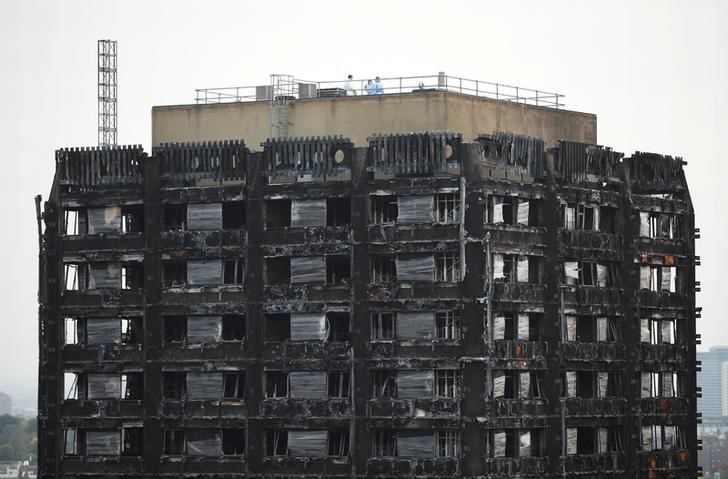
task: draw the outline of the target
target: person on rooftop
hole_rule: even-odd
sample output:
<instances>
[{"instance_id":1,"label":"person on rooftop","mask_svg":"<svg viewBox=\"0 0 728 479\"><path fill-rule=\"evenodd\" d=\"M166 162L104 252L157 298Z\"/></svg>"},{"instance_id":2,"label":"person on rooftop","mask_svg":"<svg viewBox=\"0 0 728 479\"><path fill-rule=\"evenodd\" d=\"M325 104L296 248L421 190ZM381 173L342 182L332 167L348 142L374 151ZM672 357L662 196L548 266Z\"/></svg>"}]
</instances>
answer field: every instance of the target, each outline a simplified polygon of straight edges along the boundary
<instances>
[{"instance_id":1,"label":"person on rooftop","mask_svg":"<svg viewBox=\"0 0 728 479\"><path fill-rule=\"evenodd\" d=\"M353 75L349 74L346 83L344 84L344 88L346 96L353 96L357 95L357 92L354 86L353 77Z\"/></svg>"},{"instance_id":2,"label":"person on rooftop","mask_svg":"<svg viewBox=\"0 0 728 479\"><path fill-rule=\"evenodd\" d=\"M382 94L384 93L383 84L379 76L376 76L374 84L374 90L375 88L374 94Z\"/></svg>"},{"instance_id":3,"label":"person on rooftop","mask_svg":"<svg viewBox=\"0 0 728 479\"><path fill-rule=\"evenodd\" d=\"M373 83L371 79L370 78L364 88L365 91L367 95L372 95L376 94L376 87L374 83Z\"/></svg>"}]
</instances>

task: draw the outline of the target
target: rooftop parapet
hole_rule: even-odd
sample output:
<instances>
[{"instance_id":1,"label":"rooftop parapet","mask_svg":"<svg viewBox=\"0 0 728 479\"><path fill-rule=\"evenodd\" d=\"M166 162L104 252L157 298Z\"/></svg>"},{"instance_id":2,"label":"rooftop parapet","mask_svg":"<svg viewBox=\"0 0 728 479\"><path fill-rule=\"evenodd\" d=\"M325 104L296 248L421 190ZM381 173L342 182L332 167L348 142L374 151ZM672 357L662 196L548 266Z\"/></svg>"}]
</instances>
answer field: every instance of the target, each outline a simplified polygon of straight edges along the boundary
<instances>
[{"instance_id":1,"label":"rooftop parapet","mask_svg":"<svg viewBox=\"0 0 728 479\"><path fill-rule=\"evenodd\" d=\"M266 173L272 177L299 177L309 175L316 177L336 176L346 170L350 170L354 145L349 138L338 136L318 136L316 137L286 138L270 138L262 143Z\"/></svg>"},{"instance_id":2,"label":"rooftop parapet","mask_svg":"<svg viewBox=\"0 0 728 479\"><path fill-rule=\"evenodd\" d=\"M561 140L556 150L555 165L556 176L564 182L573 184L584 183L605 183L613 185L620 185L624 180L624 174L622 163L623 153L615 152L611 148L602 146Z\"/></svg>"},{"instance_id":3,"label":"rooftop parapet","mask_svg":"<svg viewBox=\"0 0 728 479\"><path fill-rule=\"evenodd\" d=\"M143 166L142 162L146 155L140 145L126 145L114 147L87 147L65 148L56 151L56 174L60 184L89 188L104 185L138 185L143 183Z\"/></svg>"},{"instance_id":4,"label":"rooftop parapet","mask_svg":"<svg viewBox=\"0 0 728 479\"><path fill-rule=\"evenodd\" d=\"M162 178L170 180L194 180L198 179L227 180L242 180L246 177L247 159L247 150L243 140L225 140L221 141L187 142L181 143L165 143L158 147L153 147L153 155L160 157L160 171Z\"/></svg>"},{"instance_id":5,"label":"rooftop parapet","mask_svg":"<svg viewBox=\"0 0 728 479\"><path fill-rule=\"evenodd\" d=\"M443 132L424 132L405 134L377 134L369 137L369 170L381 173L387 173L399 176L413 176L430 175L438 172L445 173L450 172L456 175L460 173L460 152L462 141L461 133Z\"/></svg>"}]
</instances>

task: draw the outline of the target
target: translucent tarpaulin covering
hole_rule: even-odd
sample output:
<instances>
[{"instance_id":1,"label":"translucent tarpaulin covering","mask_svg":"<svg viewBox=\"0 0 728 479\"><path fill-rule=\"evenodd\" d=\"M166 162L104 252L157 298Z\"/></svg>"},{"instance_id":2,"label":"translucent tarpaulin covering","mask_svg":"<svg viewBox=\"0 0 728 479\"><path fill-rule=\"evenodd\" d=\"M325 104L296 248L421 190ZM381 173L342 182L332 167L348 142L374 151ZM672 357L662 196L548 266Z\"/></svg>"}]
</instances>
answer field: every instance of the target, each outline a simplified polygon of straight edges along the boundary
<instances>
[{"instance_id":1,"label":"translucent tarpaulin covering","mask_svg":"<svg viewBox=\"0 0 728 479\"><path fill-rule=\"evenodd\" d=\"M577 438L578 430L575 428L567 428L566 433L566 455L573 455L577 453Z\"/></svg>"},{"instance_id":2,"label":"translucent tarpaulin covering","mask_svg":"<svg viewBox=\"0 0 728 479\"><path fill-rule=\"evenodd\" d=\"M641 237L650 237L650 225L649 216L650 218L649 212L640 212L640 228L639 232Z\"/></svg>"},{"instance_id":3,"label":"translucent tarpaulin covering","mask_svg":"<svg viewBox=\"0 0 728 479\"><path fill-rule=\"evenodd\" d=\"M425 195L423 196L403 196L398 198L398 215L397 222L403 224L426 223L434 223L434 195Z\"/></svg>"},{"instance_id":4,"label":"translucent tarpaulin covering","mask_svg":"<svg viewBox=\"0 0 728 479\"><path fill-rule=\"evenodd\" d=\"M665 397L673 397L673 372L662 372L662 388L661 395Z\"/></svg>"},{"instance_id":5,"label":"translucent tarpaulin covering","mask_svg":"<svg viewBox=\"0 0 728 479\"><path fill-rule=\"evenodd\" d=\"M434 312L417 312L409 313L399 312L397 315L397 338L405 340L427 340L432 339L433 335L434 316Z\"/></svg>"},{"instance_id":6,"label":"translucent tarpaulin covering","mask_svg":"<svg viewBox=\"0 0 728 479\"><path fill-rule=\"evenodd\" d=\"M121 207L107 207L105 208L87 208L88 228L88 233L91 234L114 233L119 233L121 230Z\"/></svg>"},{"instance_id":7,"label":"translucent tarpaulin covering","mask_svg":"<svg viewBox=\"0 0 728 479\"><path fill-rule=\"evenodd\" d=\"M527 457L531 456L531 438L530 431L519 431L519 457Z\"/></svg>"},{"instance_id":8,"label":"translucent tarpaulin covering","mask_svg":"<svg viewBox=\"0 0 728 479\"><path fill-rule=\"evenodd\" d=\"M608 428L598 428L598 448L597 453L605 453L609 452L608 449Z\"/></svg>"},{"instance_id":9,"label":"translucent tarpaulin covering","mask_svg":"<svg viewBox=\"0 0 728 479\"><path fill-rule=\"evenodd\" d=\"M503 199L497 196L493 196L493 212L492 223L494 224L503 223Z\"/></svg>"},{"instance_id":10,"label":"translucent tarpaulin covering","mask_svg":"<svg viewBox=\"0 0 728 479\"><path fill-rule=\"evenodd\" d=\"M290 456L309 456L318 458L326 455L327 451L327 431L288 431L288 450Z\"/></svg>"},{"instance_id":11,"label":"translucent tarpaulin covering","mask_svg":"<svg viewBox=\"0 0 728 479\"><path fill-rule=\"evenodd\" d=\"M523 398L527 398L531 397L530 385L531 379L531 372L521 372L518 374L519 380L519 397Z\"/></svg>"},{"instance_id":12,"label":"translucent tarpaulin covering","mask_svg":"<svg viewBox=\"0 0 728 479\"><path fill-rule=\"evenodd\" d=\"M187 372L186 377L187 398L190 400L221 400L223 393L223 373L219 372Z\"/></svg>"},{"instance_id":13,"label":"translucent tarpaulin covering","mask_svg":"<svg viewBox=\"0 0 728 479\"><path fill-rule=\"evenodd\" d=\"M396 261L397 281L405 282L408 281L434 281L435 262L433 255L429 255L397 256Z\"/></svg>"},{"instance_id":14,"label":"translucent tarpaulin covering","mask_svg":"<svg viewBox=\"0 0 728 479\"><path fill-rule=\"evenodd\" d=\"M493 340L501 340L505 338L505 317L501 315L496 315L493 319Z\"/></svg>"},{"instance_id":15,"label":"translucent tarpaulin covering","mask_svg":"<svg viewBox=\"0 0 728 479\"><path fill-rule=\"evenodd\" d=\"M399 430L397 436L397 455L401 457L407 457L430 458L434 457L434 435L432 431L415 431Z\"/></svg>"},{"instance_id":16,"label":"translucent tarpaulin covering","mask_svg":"<svg viewBox=\"0 0 728 479\"><path fill-rule=\"evenodd\" d=\"M595 230L599 230L600 222L600 210L599 206L592 206L593 214L593 229Z\"/></svg>"},{"instance_id":17,"label":"translucent tarpaulin covering","mask_svg":"<svg viewBox=\"0 0 728 479\"><path fill-rule=\"evenodd\" d=\"M326 219L327 215L326 204L326 199L320 200L292 200L291 205L291 218L290 225L293 228L308 227L319 227L326 226Z\"/></svg>"},{"instance_id":18,"label":"translucent tarpaulin covering","mask_svg":"<svg viewBox=\"0 0 728 479\"><path fill-rule=\"evenodd\" d=\"M673 325L672 321L668 320L661 320L661 338L663 343L674 343L673 332Z\"/></svg>"},{"instance_id":19,"label":"translucent tarpaulin covering","mask_svg":"<svg viewBox=\"0 0 728 479\"><path fill-rule=\"evenodd\" d=\"M640 289L650 289L651 270L649 266L640 266Z\"/></svg>"},{"instance_id":20,"label":"translucent tarpaulin covering","mask_svg":"<svg viewBox=\"0 0 728 479\"><path fill-rule=\"evenodd\" d=\"M121 267L120 263L89 263L89 269L90 273L89 280L89 289L95 289L108 288L121 289Z\"/></svg>"},{"instance_id":21,"label":"translucent tarpaulin covering","mask_svg":"<svg viewBox=\"0 0 728 479\"><path fill-rule=\"evenodd\" d=\"M309 257L290 257L291 276L291 284L322 283L326 283L326 261L324 256L311 256Z\"/></svg>"},{"instance_id":22,"label":"translucent tarpaulin covering","mask_svg":"<svg viewBox=\"0 0 728 479\"><path fill-rule=\"evenodd\" d=\"M564 225L566 229L570 229L571 230L575 229L575 208L566 206L564 211L565 211Z\"/></svg>"},{"instance_id":23,"label":"translucent tarpaulin covering","mask_svg":"<svg viewBox=\"0 0 728 479\"><path fill-rule=\"evenodd\" d=\"M567 391L567 397L572 397L572 398L577 396L577 375L575 371L566 371Z\"/></svg>"},{"instance_id":24,"label":"translucent tarpaulin covering","mask_svg":"<svg viewBox=\"0 0 728 479\"><path fill-rule=\"evenodd\" d=\"M519 225L528 226L529 220L529 201L522 201L518 203L517 210L517 222Z\"/></svg>"},{"instance_id":25,"label":"translucent tarpaulin covering","mask_svg":"<svg viewBox=\"0 0 728 479\"><path fill-rule=\"evenodd\" d=\"M221 439L221 433L219 430L199 429L188 429L185 431L186 441L186 446L187 455L194 456L218 456L222 454Z\"/></svg>"},{"instance_id":26,"label":"translucent tarpaulin covering","mask_svg":"<svg viewBox=\"0 0 728 479\"><path fill-rule=\"evenodd\" d=\"M652 450L652 426L642 426L642 450Z\"/></svg>"},{"instance_id":27,"label":"translucent tarpaulin covering","mask_svg":"<svg viewBox=\"0 0 728 479\"><path fill-rule=\"evenodd\" d=\"M86 455L92 456L97 455L120 455L120 430L111 430L109 431L86 431L85 437L86 441Z\"/></svg>"},{"instance_id":28,"label":"translucent tarpaulin covering","mask_svg":"<svg viewBox=\"0 0 728 479\"><path fill-rule=\"evenodd\" d=\"M119 374L88 374L87 377L88 399L119 399L121 396L121 378Z\"/></svg>"},{"instance_id":29,"label":"translucent tarpaulin covering","mask_svg":"<svg viewBox=\"0 0 728 479\"><path fill-rule=\"evenodd\" d=\"M647 372L642 372L640 376L641 390L640 388L641 393L640 398L647 398L651 397L651 373Z\"/></svg>"},{"instance_id":30,"label":"translucent tarpaulin covering","mask_svg":"<svg viewBox=\"0 0 728 479\"><path fill-rule=\"evenodd\" d=\"M574 261L565 261L564 264L565 275L567 284L575 285L578 284L579 279L578 266L578 262Z\"/></svg>"},{"instance_id":31,"label":"translucent tarpaulin covering","mask_svg":"<svg viewBox=\"0 0 728 479\"><path fill-rule=\"evenodd\" d=\"M674 283L672 279L674 275L675 268L669 267L662 267L661 285L661 289L665 291L674 291L674 286L673 288Z\"/></svg>"},{"instance_id":32,"label":"translucent tarpaulin covering","mask_svg":"<svg viewBox=\"0 0 728 479\"><path fill-rule=\"evenodd\" d=\"M650 336L649 319L640 319L640 341L646 343L650 343Z\"/></svg>"},{"instance_id":33,"label":"translucent tarpaulin covering","mask_svg":"<svg viewBox=\"0 0 728 479\"><path fill-rule=\"evenodd\" d=\"M211 259L209 260L189 260L187 263L187 280L189 285L218 285L222 284L222 260L218 259Z\"/></svg>"},{"instance_id":34,"label":"translucent tarpaulin covering","mask_svg":"<svg viewBox=\"0 0 728 479\"><path fill-rule=\"evenodd\" d=\"M327 373L324 371L298 371L289 373L289 380L290 398L316 399L328 397L327 382Z\"/></svg>"},{"instance_id":35,"label":"translucent tarpaulin covering","mask_svg":"<svg viewBox=\"0 0 728 479\"><path fill-rule=\"evenodd\" d=\"M492 262L493 264L493 279L500 279L504 278L504 260L502 254L493 254Z\"/></svg>"},{"instance_id":36,"label":"translucent tarpaulin covering","mask_svg":"<svg viewBox=\"0 0 728 479\"><path fill-rule=\"evenodd\" d=\"M519 256L517 263L517 278L518 282L526 283L529 282L529 261L527 256Z\"/></svg>"},{"instance_id":37,"label":"translucent tarpaulin covering","mask_svg":"<svg viewBox=\"0 0 728 479\"><path fill-rule=\"evenodd\" d=\"M608 373L603 371L599 371L601 372L597 372L597 397L603 398L607 397L608 383Z\"/></svg>"},{"instance_id":38,"label":"translucent tarpaulin covering","mask_svg":"<svg viewBox=\"0 0 728 479\"><path fill-rule=\"evenodd\" d=\"M222 203L206 203L204 204L187 204L187 230L222 230Z\"/></svg>"},{"instance_id":39,"label":"translucent tarpaulin covering","mask_svg":"<svg viewBox=\"0 0 728 479\"><path fill-rule=\"evenodd\" d=\"M607 341L607 327L608 319L605 317L598 317L597 320L597 341Z\"/></svg>"},{"instance_id":40,"label":"translucent tarpaulin covering","mask_svg":"<svg viewBox=\"0 0 728 479\"><path fill-rule=\"evenodd\" d=\"M596 265L597 273L597 286L600 287L607 287L607 266L599 264Z\"/></svg>"},{"instance_id":41,"label":"translucent tarpaulin covering","mask_svg":"<svg viewBox=\"0 0 728 479\"><path fill-rule=\"evenodd\" d=\"M499 398L505 396L505 376L504 371L493 371L492 375L493 385L493 398Z\"/></svg>"},{"instance_id":42,"label":"translucent tarpaulin covering","mask_svg":"<svg viewBox=\"0 0 728 479\"><path fill-rule=\"evenodd\" d=\"M290 339L294 341L319 340L321 341L327 338L327 327L326 316L323 314L290 314Z\"/></svg>"},{"instance_id":43,"label":"translucent tarpaulin covering","mask_svg":"<svg viewBox=\"0 0 728 479\"><path fill-rule=\"evenodd\" d=\"M221 341L222 329L222 316L189 316L187 319L187 341L190 343L212 343Z\"/></svg>"},{"instance_id":44,"label":"translucent tarpaulin covering","mask_svg":"<svg viewBox=\"0 0 728 479\"><path fill-rule=\"evenodd\" d=\"M566 323L566 329L567 341L576 341L576 320L577 320L576 316L570 315L565 315Z\"/></svg>"},{"instance_id":45,"label":"translucent tarpaulin covering","mask_svg":"<svg viewBox=\"0 0 728 479\"><path fill-rule=\"evenodd\" d=\"M397 387L398 397L404 399L415 399L433 396L433 373L430 369L426 371L397 371Z\"/></svg>"},{"instance_id":46,"label":"translucent tarpaulin covering","mask_svg":"<svg viewBox=\"0 0 728 479\"><path fill-rule=\"evenodd\" d=\"M518 339L525 340L529 340L530 323L530 319L528 314L518 314L517 318L518 324L517 331L517 335Z\"/></svg>"},{"instance_id":47,"label":"translucent tarpaulin covering","mask_svg":"<svg viewBox=\"0 0 728 479\"><path fill-rule=\"evenodd\" d=\"M118 318L104 318L102 319L88 319L86 322L86 341L88 345L120 343L121 339L121 320Z\"/></svg>"},{"instance_id":48,"label":"translucent tarpaulin covering","mask_svg":"<svg viewBox=\"0 0 728 479\"><path fill-rule=\"evenodd\" d=\"M505 457L506 451L506 435L505 431L499 430L494 433L494 457Z\"/></svg>"}]
</instances>

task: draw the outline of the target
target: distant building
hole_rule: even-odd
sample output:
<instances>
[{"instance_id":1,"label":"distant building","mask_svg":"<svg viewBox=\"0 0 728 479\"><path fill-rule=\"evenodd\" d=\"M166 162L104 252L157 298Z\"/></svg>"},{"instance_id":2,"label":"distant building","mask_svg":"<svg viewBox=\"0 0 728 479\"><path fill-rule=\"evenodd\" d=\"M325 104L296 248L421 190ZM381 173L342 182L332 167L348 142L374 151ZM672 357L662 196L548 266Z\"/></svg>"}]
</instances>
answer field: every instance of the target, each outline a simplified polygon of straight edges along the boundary
<instances>
[{"instance_id":1,"label":"distant building","mask_svg":"<svg viewBox=\"0 0 728 479\"><path fill-rule=\"evenodd\" d=\"M0 392L0 415L12 415L12 400L11 396L5 393Z\"/></svg>"},{"instance_id":2,"label":"distant building","mask_svg":"<svg viewBox=\"0 0 728 479\"><path fill-rule=\"evenodd\" d=\"M728 416L728 347L719 346L721 347L712 347L708 352L697 352L697 359L702 362L700 370L697 374L697 384L702 390L702 397L698 399L698 411L702 412L703 416L707 418L714 418L724 416Z\"/></svg>"}]
</instances>

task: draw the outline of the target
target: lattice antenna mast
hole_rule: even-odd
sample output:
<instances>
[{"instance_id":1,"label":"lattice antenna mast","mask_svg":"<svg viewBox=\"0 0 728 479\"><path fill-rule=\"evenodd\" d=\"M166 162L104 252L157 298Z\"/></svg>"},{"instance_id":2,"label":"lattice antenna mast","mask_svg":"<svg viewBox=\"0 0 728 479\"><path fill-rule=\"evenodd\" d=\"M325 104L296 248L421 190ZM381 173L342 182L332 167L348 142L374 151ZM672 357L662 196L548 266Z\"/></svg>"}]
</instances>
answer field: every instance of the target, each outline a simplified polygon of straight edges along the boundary
<instances>
[{"instance_id":1,"label":"lattice antenna mast","mask_svg":"<svg viewBox=\"0 0 728 479\"><path fill-rule=\"evenodd\" d=\"M295 82L292 75L271 74L270 96L271 116L271 138L286 138L288 134L289 119L288 118L288 102L295 99L295 92L294 88Z\"/></svg>"},{"instance_id":2,"label":"lattice antenna mast","mask_svg":"<svg viewBox=\"0 0 728 479\"><path fill-rule=\"evenodd\" d=\"M113 146L117 145L117 42L112 40L98 40L98 146Z\"/></svg>"}]
</instances>

